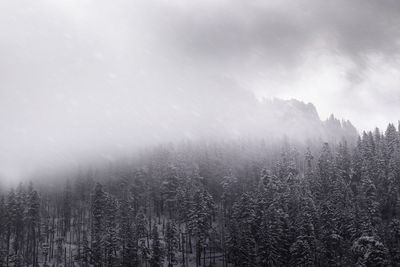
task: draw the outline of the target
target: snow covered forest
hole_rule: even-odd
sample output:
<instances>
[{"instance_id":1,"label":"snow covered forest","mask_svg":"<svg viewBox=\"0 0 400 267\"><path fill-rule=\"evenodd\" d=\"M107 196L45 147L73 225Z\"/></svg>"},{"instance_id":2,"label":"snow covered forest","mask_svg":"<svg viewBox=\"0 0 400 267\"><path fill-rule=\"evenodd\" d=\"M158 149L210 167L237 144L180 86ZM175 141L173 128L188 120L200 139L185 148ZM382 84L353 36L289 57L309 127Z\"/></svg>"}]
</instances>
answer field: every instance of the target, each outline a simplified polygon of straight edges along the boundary
<instances>
[{"instance_id":1,"label":"snow covered forest","mask_svg":"<svg viewBox=\"0 0 400 267\"><path fill-rule=\"evenodd\" d=\"M0 1L0 267L331 267L400 267L400 0L82 0Z\"/></svg>"},{"instance_id":2,"label":"snow covered forest","mask_svg":"<svg viewBox=\"0 0 400 267\"><path fill-rule=\"evenodd\" d=\"M364 132L359 138L344 137L337 143L327 143L317 139L306 142L292 142L285 138L277 142L258 141L192 142L161 146L143 151L135 158L116 161L112 164L79 171L67 179L54 179L22 184L13 189L1 192L0 211L0 266L253 266L398 266L400 259L400 131L391 123L385 131Z\"/></svg>"}]
</instances>

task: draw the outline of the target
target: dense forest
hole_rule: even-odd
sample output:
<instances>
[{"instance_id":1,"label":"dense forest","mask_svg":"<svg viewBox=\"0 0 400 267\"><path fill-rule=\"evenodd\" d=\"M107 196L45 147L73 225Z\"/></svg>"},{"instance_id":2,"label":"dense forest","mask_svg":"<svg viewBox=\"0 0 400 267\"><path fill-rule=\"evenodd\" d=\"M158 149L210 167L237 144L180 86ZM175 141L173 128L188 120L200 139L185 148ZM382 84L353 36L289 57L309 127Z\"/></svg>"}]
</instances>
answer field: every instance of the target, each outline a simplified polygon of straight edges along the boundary
<instances>
[{"instance_id":1,"label":"dense forest","mask_svg":"<svg viewBox=\"0 0 400 267\"><path fill-rule=\"evenodd\" d=\"M0 204L0 266L223 266L400 266L400 131L391 123L385 131L364 132L358 139L345 138L329 143L319 140L304 142L293 141L284 138L278 142L256 141L187 142L148 149L132 159L117 161L91 168L83 168L65 180L54 177L21 184L13 189L2 189Z\"/></svg>"}]
</instances>

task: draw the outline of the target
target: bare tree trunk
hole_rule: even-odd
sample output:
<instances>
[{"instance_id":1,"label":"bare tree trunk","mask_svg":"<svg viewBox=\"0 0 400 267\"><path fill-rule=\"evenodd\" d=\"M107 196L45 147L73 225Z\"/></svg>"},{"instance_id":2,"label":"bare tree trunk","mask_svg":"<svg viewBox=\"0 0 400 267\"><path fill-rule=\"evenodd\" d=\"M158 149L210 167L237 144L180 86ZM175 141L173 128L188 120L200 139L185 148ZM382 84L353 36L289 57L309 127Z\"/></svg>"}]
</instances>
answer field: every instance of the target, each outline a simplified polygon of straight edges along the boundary
<instances>
[{"instance_id":1,"label":"bare tree trunk","mask_svg":"<svg viewBox=\"0 0 400 267\"><path fill-rule=\"evenodd\" d=\"M204 251L203 260L203 265L206 266L206 247L204 247Z\"/></svg>"},{"instance_id":2,"label":"bare tree trunk","mask_svg":"<svg viewBox=\"0 0 400 267\"><path fill-rule=\"evenodd\" d=\"M11 236L10 230L8 230L7 237L7 253L6 262L6 266L9 267L9 258L10 242L10 234Z\"/></svg>"},{"instance_id":3,"label":"bare tree trunk","mask_svg":"<svg viewBox=\"0 0 400 267\"><path fill-rule=\"evenodd\" d=\"M183 267L185 267L186 266L185 261L185 240L184 235L185 234L181 233L182 243L181 247L182 255L182 263Z\"/></svg>"}]
</instances>

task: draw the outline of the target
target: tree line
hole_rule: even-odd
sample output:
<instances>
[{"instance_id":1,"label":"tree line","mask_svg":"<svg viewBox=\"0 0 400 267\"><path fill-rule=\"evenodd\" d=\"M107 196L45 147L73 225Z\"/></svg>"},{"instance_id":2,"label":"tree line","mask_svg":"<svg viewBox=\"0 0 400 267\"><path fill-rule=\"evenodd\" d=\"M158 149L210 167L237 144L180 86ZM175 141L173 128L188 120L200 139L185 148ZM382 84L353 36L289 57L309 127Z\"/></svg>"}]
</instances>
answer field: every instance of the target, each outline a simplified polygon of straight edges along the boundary
<instances>
[{"instance_id":1,"label":"tree line","mask_svg":"<svg viewBox=\"0 0 400 267\"><path fill-rule=\"evenodd\" d=\"M0 266L187 266L398 266L400 261L400 131L391 123L385 131L364 132L357 140L345 140L330 144L317 140L303 144L284 140L274 145L263 142L242 142L234 143L170 145L147 151L134 160L78 174L65 181L21 184L17 187L2 193L0 200Z\"/></svg>"}]
</instances>

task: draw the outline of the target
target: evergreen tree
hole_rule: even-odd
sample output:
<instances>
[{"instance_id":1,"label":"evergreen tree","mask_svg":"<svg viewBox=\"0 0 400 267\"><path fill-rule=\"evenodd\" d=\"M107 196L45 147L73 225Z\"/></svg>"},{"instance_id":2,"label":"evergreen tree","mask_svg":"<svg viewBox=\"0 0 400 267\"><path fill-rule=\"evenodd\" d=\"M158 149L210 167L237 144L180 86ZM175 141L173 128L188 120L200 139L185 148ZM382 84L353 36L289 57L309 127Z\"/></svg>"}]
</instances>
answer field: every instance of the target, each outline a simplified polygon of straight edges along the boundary
<instances>
[{"instance_id":1,"label":"evergreen tree","mask_svg":"<svg viewBox=\"0 0 400 267\"><path fill-rule=\"evenodd\" d=\"M156 224L153 225L152 238L151 258L150 261L151 267L160 267L162 266L163 258L163 252L159 237L158 228Z\"/></svg>"},{"instance_id":2,"label":"evergreen tree","mask_svg":"<svg viewBox=\"0 0 400 267\"><path fill-rule=\"evenodd\" d=\"M7 209L5 201L4 196L1 196L0 201L0 248L1 252L0 255L0 266L5 266L6 262L7 252L5 248L5 244L7 237L7 227L8 229L7 220L8 215L7 213Z\"/></svg>"},{"instance_id":3,"label":"evergreen tree","mask_svg":"<svg viewBox=\"0 0 400 267\"><path fill-rule=\"evenodd\" d=\"M279 207L279 203L274 203L267 209L263 217L259 233L260 237L259 248L258 248L261 266L283 266L287 264L287 256L286 245L287 235L285 229L285 219L288 215Z\"/></svg>"},{"instance_id":4,"label":"evergreen tree","mask_svg":"<svg viewBox=\"0 0 400 267\"><path fill-rule=\"evenodd\" d=\"M118 245L119 241L117 237L118 230L117 223L117 215L116 213L119 207L117 202L111 195L106 195L104 211L104 230L105 232L103 241L104 243L105 254L105 258L106 266L116 266L117 264Z\"/></svg>"},{"instance_id":5,"label":"evergreen tree","mask_svg":"<svg viewBox=\"0 0 400 267\"><path fill-rule=\"evenodd\" d=\"M391 156L394 151L395 147L398 143L398 134L394 125L393 124L389 124L386 130L385 135L385 140L388 154L387 155L389 160Z\"/></svg>"},{"instance_id":6,"label":"evergreen tree","mask_svg":"<svg viewBox=\"0 0 400 267\"><path fill-rule=\"evenodd\" d=\"M317 198L320 200L329 196L333 186L333 182L336 180L335 165L334 159L330 147L328 143L324 143L323 147L321 151L320 156L318 160L318 171L320 184L320 188L317 194Z\"/></svg>"},{"instance_id":7,"label":"evergreen tree","mask_svg":"<svg viewBox=\"0 0 400 267\"><path fill-rule=\"evenodd\" d=\"M350 183L351 171L351 156L348 150L347 140L342 141L344 142L339 143L339 145L337 153L336 160L335 164L336 172L340 178L344 183L348 184Z\"/></svg>"},{"instance_id":8,"label":"evergreen tree","mask_svg":"<svg viewBox=\"0 0 400 267\"><path fill-rule=\"evenodd\" d=\"M146 216L143 212L143 210L140 210L136 217L136 235L139 240L143 238L146 238L148 234L147 227L146 227L148 222Z\"/></svg>"},{"instance_id":9,"label":"evergreen tree","mask_svg":"<svg viewBox=\"0 0 400 267\"><path fill-rule=\"evenodd\" d=\"M373 236L368 236L364 235L359 238L355 240L352 247L352 251L356 259L356 266L388 266L387 255L387 248L378 240Z\"/></svg>"},{"instance_id":10,"label":"evergreen tree","mask_svg":"<svg viewBox=\"0 0 400 267\"><path fill-rule=\"evenodd\" d=\"M138 242L136 233L133 230L133 223L131 220L131 212L128 201L128 193L126 190L120 205L120 229L119 234L120 232L119 238L121 245L121 256L122 254L121 266L126 267L131 267L138 266Z\"/></svg>"},{"instance_id":11,"label":"evergreen tree","mask_svg":"<svg viewBox=\"0 0 400 267\"><path fill-rule=\"evenodd\" d=\"M314 219L316 215L316 210L314 202L310 197L305 196L302 200L302 205L297 222L298 227L298 234L296 238L294 243L290 246L291 260L291 265L296 266L317 266L317 251L315 229L314 223Z\"/></svg>"},{"instance_id":12,"label":"evergreen tree","mask_svg":"<svg viewBox=\"0 0 400 267\"><path fill-rule=\"evenodd\" d=\"M256 242L253 231L255 214L254 207L254 201L249 194L244 193L235 205L234 204L232 217L230 218L229 237L228 242L229 250L229 254L232 259L232 263L236 266L256 266Z\"/></svg>"},{"instance_id":13,"label":"evergreen tree","mask_svg":"<svg viewBox=\"0 0 400 267\"><path fill-rule=\"evenodd\" d=\"M29 262L32 262L33 266L37 266L38 262L38 242L40 222L40 200L37 191L33 189L31 184L28 197L29 201L28 200L29 205L27 211L27 219L26 217L28 229L28 238L27 238L29 250L28 251L28 257L30 258Z\"/></svg>"},{"instance_id":14,"label":"evergreen tree","mask_svg":"<svg viewBox=\"0 0 400 267\"><path fill-rule=\"evenodd\" d=\"M177 249L178 245L177 231L176 226L173 221L171 222L168 221L166 226L165 241L168 264L172 266L172 265L175 261L175 250Z\"/></svg>"},{"instance_id":15,"label":"evergreen tree","mask_svg":"<svg viewBox=\"0 0 400 267\"><path fill-rule=\"evenodd\" d=\"M166 170L164 179L162 183L162 192L164 203L169 214L170 218L174 218L176 208L177 204L177 191L179 186L179 182L176 168L172 166L168 166L167 171Z\"/></svg>"},{"instance_id":16,"label":"evergreen tree","mask_svg":"<svg viewBox=\"0 0 400 267\"><path fill-rule=\"evenodd\" d=\"M104 254L104 239L103 235L104 227L104 208L106 204L106 196L102 186L100 183L97 183L94 190L92 201L92 209L91 209L93 221L92 224L92 228L91 239L92 245L91 250L92 262L95 267L100 267L104 266L103 256Z\"/></svg>"},{"instance_id":17,"label":"evergreen tree","mask_svg":"<svg viewBox=\"0 0 400 267\"><path fill-rule=\"evenodd\" d=\"M63 233L64 239L66 236L68 231L70 231L71 222L72 214L72 192L71 185L69 180L67 180L66 186L64 194L63 205L63 218L64 222Z\"/></svg>"},{"instance_id":18,"label":"evergreen tree","mask_svg":"<svg viewBox=\"0 0 400 267\"><path fill-rule=\"evenodd\" d=\"M391 258L392 265L395 266L400 262L400 221L397 219L393 219L395 220L392 220L389 226L389 233L388 237L389 237L387 241L390 254Z\"/></svg>"},{"instance_id":19,"label":"evergreen tree","mask_svg":"<svg viewBox=\"0 0 400 267\"><path fill-rule=\"evenodd\" d=\"M83 243L82 257L81 261L83 266L86 267L88 267L90 263L91 259L92 252L90 246L89 247L88 235L86 231L83 231L83 238L82 245Z\"/></svg>"},{"instance_id":20,"label":"evergreen tree","mask_svg":"<svg viewBox=\"0 0 400 267\"><path fill-rule=\"evenodd\" d=\"M196 259L198 264L200 265L202 247L205 245L206 240L208 237L209 231L211 228L212 219L214 208L214 203L212 197L208 192L203 189L198 189L193 196L193 200L189 215L189 222L188 226L189 230L194 236L196 240Z\"/></svg>"}]
</instances>

